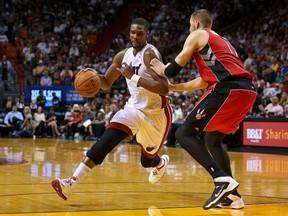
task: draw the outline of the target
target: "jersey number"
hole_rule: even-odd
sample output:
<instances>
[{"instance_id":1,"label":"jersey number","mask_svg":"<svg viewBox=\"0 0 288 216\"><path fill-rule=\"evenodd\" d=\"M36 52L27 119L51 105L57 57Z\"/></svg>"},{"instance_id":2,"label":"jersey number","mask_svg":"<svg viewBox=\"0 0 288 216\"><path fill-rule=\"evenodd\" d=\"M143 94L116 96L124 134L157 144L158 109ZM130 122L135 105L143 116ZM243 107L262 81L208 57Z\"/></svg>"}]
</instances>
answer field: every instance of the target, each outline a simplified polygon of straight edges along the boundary
<instances>
[{"instance_id":1,"label":"jersey number","mask_svg":"<svg viewBox=\"0 0 288 216\"><path fill-rule=\"evenodd\" d=\"M141 64L138 65L140 66L133 66L134 74L138 75L139 74L139 70L141 66Z\"/></svg>"},{"instance_id":2,"label":"jersey number","mask_svg":"<svg viewBox=\"0 0 288 216\"><path fill-rule=\"evenodd\" d=\"M227 47L231 54L232 54L238 57L238 55L235 49L231 44L226 38L223 38L224 42L226 43Z\"/></svg>"}]
</instances>

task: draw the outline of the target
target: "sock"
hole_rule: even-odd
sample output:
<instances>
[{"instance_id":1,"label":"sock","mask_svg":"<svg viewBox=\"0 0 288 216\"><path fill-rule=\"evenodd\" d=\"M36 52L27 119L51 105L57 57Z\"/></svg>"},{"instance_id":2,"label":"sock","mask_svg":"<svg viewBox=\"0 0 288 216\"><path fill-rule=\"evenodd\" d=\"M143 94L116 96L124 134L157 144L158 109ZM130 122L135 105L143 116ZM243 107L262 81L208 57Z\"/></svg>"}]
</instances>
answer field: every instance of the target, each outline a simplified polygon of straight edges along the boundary
<instances>
[{"instance_id":1,"label":"sock","mask_svg":"<svg viewBox=\"0 0 288 216\"><path fill-rule=\"evenodd\" d=\"M205 169L208 171L208 172L212 177L214 179L218 177L225 176L227 176L227 174L219 167L217 163L214 163L212 164Z\"/></svg>"},{"instance_id":2,"label":"sock","mask_svg":"<svg viewBox=\"0 0 288 216\"><path fill-rule=\"evenodd\" d=\"M78 167L75 171L72 177L71 178L77 182L81 181L91 170L91 169L82 162L81 162Z\"/></svg>"}]
</instances>

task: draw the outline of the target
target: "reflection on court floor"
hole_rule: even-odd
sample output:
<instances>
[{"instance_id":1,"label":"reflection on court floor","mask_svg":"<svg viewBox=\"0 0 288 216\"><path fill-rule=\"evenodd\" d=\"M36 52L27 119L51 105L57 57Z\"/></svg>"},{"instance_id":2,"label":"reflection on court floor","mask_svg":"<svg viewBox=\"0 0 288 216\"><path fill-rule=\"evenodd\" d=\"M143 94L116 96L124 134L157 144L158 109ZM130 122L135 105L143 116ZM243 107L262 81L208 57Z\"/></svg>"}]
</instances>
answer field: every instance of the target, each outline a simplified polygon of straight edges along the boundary
<instances>
[{"instance_id":1,"label":"reflection on court floor","mask_svg":"<svg viewBox=\"0 0 288 216\"><path fill-rule=\"evenodd\" d=\"M140 163L140 147L132 144L122 144L116 147L106 158L103 164L94 168L92 172L76 187L69 201L62 201L55 193L50 184L51 180L56 177L69 177L75 170L87 151L93 143L58 139L0 139L0 171L1 175L0 190L0 215L57 215L61 216L88 215L150 215L244 215L288 215L288 189L287 185L288 167L288 156L274 155L272 154L229 152L233 174L240 183L239 191L242 195L246 205L242 210L219 209L203 210L202 206L213 190L212 178L181 148L170 148L164 147L159 154L169 154L170 160L166 174L161 182L153 185L148 182L149 169L143 168Z\"/></svg>"}]
</instances>

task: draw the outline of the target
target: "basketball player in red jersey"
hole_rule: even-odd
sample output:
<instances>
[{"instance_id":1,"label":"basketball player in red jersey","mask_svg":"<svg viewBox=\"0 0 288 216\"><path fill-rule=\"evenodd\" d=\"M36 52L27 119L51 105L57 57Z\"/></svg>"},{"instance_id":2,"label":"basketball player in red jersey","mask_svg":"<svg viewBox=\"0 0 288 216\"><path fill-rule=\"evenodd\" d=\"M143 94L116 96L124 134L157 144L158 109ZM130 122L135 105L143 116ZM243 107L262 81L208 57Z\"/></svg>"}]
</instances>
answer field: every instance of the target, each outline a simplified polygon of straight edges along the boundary
<instances>
[{"instance_id":1,"label":"basketball player in red jersey","mask_svg":"<svg viewBox=\"0 0 288 216\"><path fill-rule=\"evenodd\" d=\"M171 64L165 65L156 59L151 60L151 68L159 75L172 78L178 74L182 68L190 59L193 56L196 62L200 77L185 83L175 84L169 84L169 90L176 91L189 91L208 88L205 93L188 116L183 124L176 132L176 138L184 149L199 163L207 170L214 180L215 188L212 195L206 202L202 208L207 209L214 207L244 208L244 204L240 195L236 190L239 185L239 183L233 179L230 164L230 160L228 154L221 143L226 134L232 133L238 129L240 123L245 117L254 103L256 96L255 88L252 83L253 75L244 69L242 63L237 54L233 46L224 38L220 36L211 29L212 23L212 19L210 14L207 10L201 9L192 14L190 20L190 33L185 42L182 50ZM205 145L199 141L198 136L203 130L205 133Z\"/></svg>"},{"instance_id":2,"label":"basketball player in red jersey","mask_svg":"<svg viewBox=\"0 0 288 216\"><path fill-rule=\"evenodd\" d=\"M165 173L169 159L168 155L159 156L158 153L162 146L171 124L172 115L171 109L166 96L168 92L168 82L167 78L160 76L150 68L150 62L153 58L162 59L159 51L152 45L147 43L147 39L149 31L149 24L144 18L138 18L132 21L130 29L130 38L132 47L123 50L116 54L111 65L107 70L103 76L99 75L101 80L101 89L106 90L110 88L114 82L121 74L126 78L126 82L131 96L126 103L123 109L120 109L113 117L107 126L105 131L98 141L91 148L87 153L85 157L71 177L62 179L57 178L52 181L52 186L60 197L67 200L76 184L82 180L91 170L94 167L102 163L108 153L112 151L120 142L126 138L132 138L135 136L138 143L141 147L141 163L144 168L153 167L148 178L149 182L154 183L159 182Z\"/></svg>"}]
</instances>

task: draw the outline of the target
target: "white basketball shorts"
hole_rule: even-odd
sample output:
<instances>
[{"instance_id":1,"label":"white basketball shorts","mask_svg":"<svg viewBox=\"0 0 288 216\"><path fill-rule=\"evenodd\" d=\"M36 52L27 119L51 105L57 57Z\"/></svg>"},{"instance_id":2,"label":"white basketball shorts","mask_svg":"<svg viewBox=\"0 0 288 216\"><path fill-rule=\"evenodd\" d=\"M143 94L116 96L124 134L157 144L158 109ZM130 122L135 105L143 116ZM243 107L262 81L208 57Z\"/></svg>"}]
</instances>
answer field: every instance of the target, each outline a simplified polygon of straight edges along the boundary
<instances>
[{"instance_id":1,"label":"white basketball shorts","mask_svg":"<svg viewBox=\"0 0 288 216\"><path fill-rule=\"evenodd\" d=\"M136 139L138 143L141 147L143 152L146 156L150 158L154 158L157 154L162 146L165 139L170 128L172 117L172 112L171 108L168 104L159 115L159 113L155 114L145 113L139 110L126 106L115 114L110 122L107 126L107 128L114 128L119 129L127 133L132 139L136 134Z\"/></svg>"}]
</instances>

